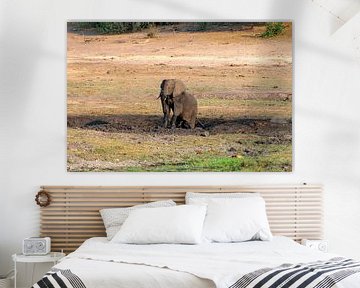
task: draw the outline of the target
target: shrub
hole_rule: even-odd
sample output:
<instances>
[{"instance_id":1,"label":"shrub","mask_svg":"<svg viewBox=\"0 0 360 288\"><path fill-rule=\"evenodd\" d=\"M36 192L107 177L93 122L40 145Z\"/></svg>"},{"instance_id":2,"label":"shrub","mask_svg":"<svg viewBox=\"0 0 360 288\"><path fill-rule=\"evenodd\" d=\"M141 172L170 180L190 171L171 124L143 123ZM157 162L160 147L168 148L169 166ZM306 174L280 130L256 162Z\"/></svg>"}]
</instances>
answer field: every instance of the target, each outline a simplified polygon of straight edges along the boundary
<instances>
[{"instance_id":1,"label":"shrub","mask_svg":"<svg viewBox=\"0 0 360 288\"><path fill-rule=\"evenodd\" d=\"M198 31L205 31L208 25L208 23L206 22L198 22Z\"/></svg>"},{"instance_id":2,"label":"shrub","mask_svg":"<svg viewBox=\"0 0 360 288\"><path fill-rule=\"evenodd\" d=\"M281 22L270 22L266 24L266 30L261 35L261 37L266 38L274 37L282 33L285 28L284 24Z\"/></svg>"},{"instance_id":3,"label":"shrub","mask_svg":"<svg viewBox=\"0 0 360 288\"><path fill-rule=\"evenodd\" d=\"M148 28L153 23L149 22L95 22L96 29L101 33L106 34L118 34L139 31Z\"/></svg>"},{"instance_id":4,"label":"shrub","mask_svg":"<svg viewBox=\"0 0 360 288\"><path fill-rule=\"evenodd\" d=\"M159 32L157 27L154 25L150 25L150 26L147 32L147 37L152 38L158 37L157 36L158 32Z\"/></svg>"}]
</instances>

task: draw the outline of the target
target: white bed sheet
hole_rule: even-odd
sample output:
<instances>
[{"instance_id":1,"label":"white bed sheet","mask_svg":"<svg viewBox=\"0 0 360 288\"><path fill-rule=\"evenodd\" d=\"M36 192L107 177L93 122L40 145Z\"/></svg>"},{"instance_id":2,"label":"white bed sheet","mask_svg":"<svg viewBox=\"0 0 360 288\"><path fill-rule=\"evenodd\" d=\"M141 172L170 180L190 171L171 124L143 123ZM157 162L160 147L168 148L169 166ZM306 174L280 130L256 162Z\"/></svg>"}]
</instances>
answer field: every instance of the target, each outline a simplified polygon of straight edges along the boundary
<instances>
[{"instance_id":1,"label":"white bed sheet","mask_svg":"<svg viewBox=\"0 0 360 288\"><path fill-rule=\"evenodd\" d=\"M198 245L174 245L170 244L146 245L112 244L104 238L92 238L88 240L80 247L55 266L60 269L69 269L81 278L87 288L98 287L138 287L145 288L149 287L156 288L171 287L176 288L180 287L209 288L216 287L223 288L231 286L235 280L252 271L267 267L275 267L285 263L304 263L328 259L338 256L309 249L285 237L274 237L273 241L254 241L239 243L206 243ZM336 287L344 287L355 288L360 287L360 272L341 281Z\"/></svg>"},{"instance_id":2,"label":"white bed sheet","mask_svg":"<svg viewBox=\"0 0 360 288\"><path fill-rule=\"evenodd\" d=\"M184 272L179 272L168 269L161 268L144 265L99 261L83 259L71 258L63 261L56 266L56 268L63 269L69 269L81 279L87 288L108 288L112 287L123 288L187 288L191 287L198 288L215 288L213 281L199 278L191 274Z\"/></svg>"}]
</instances>

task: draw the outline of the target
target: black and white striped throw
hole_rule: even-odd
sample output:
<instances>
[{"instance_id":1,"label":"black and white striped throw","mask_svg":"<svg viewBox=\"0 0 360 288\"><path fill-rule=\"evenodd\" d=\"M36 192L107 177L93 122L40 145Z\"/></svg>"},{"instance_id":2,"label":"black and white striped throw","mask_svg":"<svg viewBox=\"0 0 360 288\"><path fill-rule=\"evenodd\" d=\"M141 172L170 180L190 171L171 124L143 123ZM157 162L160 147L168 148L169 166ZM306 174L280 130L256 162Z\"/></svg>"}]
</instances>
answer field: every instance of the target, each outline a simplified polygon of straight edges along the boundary
<instances>
[{"instance_id":1,"label":"black and white striped throw","mask_svg":"<svg viewBox=\"0 0 360 288\"><path fill-rule=\"evenodd\" d=\"M327 261L320 261L302 264L285 264L275 268L269 268L261 269L245 275L228 288L311 288L330 288L345 278L356 273L360 273L360 262L351 259L339 258L334 258Z\"/></svg>"},{"instance_id":2,"label":"black and white striped throw","mask_svg":"<svg viewBox=\"0 0 360 288\"><path fill-rule=\"evenodd\" d=\"M47 273L46 274L42 279L32 286L32 288L83 288L87 288L86 287L82 281L78 276L74 274L68 269L64 270L58 269L53 269Z\"/></svg>"}]
</instances>

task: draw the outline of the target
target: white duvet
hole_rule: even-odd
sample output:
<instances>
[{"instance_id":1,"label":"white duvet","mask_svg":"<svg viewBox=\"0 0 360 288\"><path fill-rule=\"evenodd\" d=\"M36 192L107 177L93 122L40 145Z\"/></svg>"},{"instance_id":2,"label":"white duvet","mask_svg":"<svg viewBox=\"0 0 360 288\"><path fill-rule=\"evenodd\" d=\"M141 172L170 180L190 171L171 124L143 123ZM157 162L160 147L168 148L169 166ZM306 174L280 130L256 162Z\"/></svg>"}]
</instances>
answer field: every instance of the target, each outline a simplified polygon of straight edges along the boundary
<instances>
[{"instance_id":1,"label":"white duvet","mask_svg":"<svg viewBox=\"0 0 360 288\"><path fill-rule=\"evenodd\" d=\"M301 245L285 237L274 237L273 241L255 241L239 243L208 243L197 245L176 245L170 244L148 245L113 244L109 242L104 238L92 238L86 241L77 250L66 257L54 267L61 269L68 269L81 278L87 288L99 287L144 288L170 288L190 287L197 288L210 287L227 288L243 275L265 267L275 267L285 263L304 263L330 259L337 256L312 250ZM360 272L341 281L335 287L360 288Z\"/></svg>"}]
</instances>

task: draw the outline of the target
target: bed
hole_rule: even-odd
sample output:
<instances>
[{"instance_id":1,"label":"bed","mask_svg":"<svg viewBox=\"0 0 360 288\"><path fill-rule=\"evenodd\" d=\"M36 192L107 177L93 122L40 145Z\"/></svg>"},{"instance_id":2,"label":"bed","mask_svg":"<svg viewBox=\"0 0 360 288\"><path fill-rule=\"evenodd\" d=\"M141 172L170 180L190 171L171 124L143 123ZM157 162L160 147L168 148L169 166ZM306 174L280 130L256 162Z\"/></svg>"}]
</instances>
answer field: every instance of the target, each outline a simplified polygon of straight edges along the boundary
<instances>
[{"instance_id":1,"label":"bed","mask_svg":"<svg viewBox=\"0 0 360 288\"><path fill-rule=\"evenodd\" d=\"M305 238L320 239L322 234L322 204L321 187L317 185L292 185L288 186L199 187L178 187L174 188L142 187L43 187L52 197L52 205L42 209L41 220L43 234L54 237L53 251L61 246L68 252L75 251L69 254L37 283L32 287L123 287L160 287L211 287L226 288L245 287L305 287L309 288L344 287L355 288L360 286L360 262L313 250L299 244L298 241ZM265 199L271 229L274 235L271 241L261 241L255 240L236 243L203 243L196 245L166 244L139 245L114 243L105 237L87 237L92 233L101 231L102 235L90 236L105 236L104 227L99 225L96 212L101 207L129 207L129 200L136 204L165 199L173 199L179 203L184 203L185 191L230 193L237 192L258 192ZM85 241L80 237L81 232L89 239ZM79 221L86 221L80 227Z\"/></svg>"},{"instance_id":2,"label":"bed","mask_svg":"<svg viewBox=\"0 0 360 288\"><path fill-rule=\"evenodd\" d=\"M347 260L337 256L313 250L301 245L286 237L278 236L269 242L253 241L238 243L209 243L197 245L175 245L171 244L143 245L112 244L103 237L92 238L88 240L76 250L53 268L56 272L71 271L72 275L65 275L71 280L79 276L78 280L68 283L61 277L65 283L66 287L113 287L130 288L134 287L143 288L166 288L170 287L177 288L191 287L202 288L218 287L222 288L237 287L289 287L291 286L270 286L285 272L281 272L270 279L267 286L244 285L244 276L254 272L276 267L286 264L282 269L289 269L291 264L305 263L304 267L295 267L289 274L294 276L300 271L312 266L323 267L328 263L328 267L334 267L334 263L342 265L347 263L351 270L337 269L341 272L334 278L322 278L314 279L312 286L301 286L310 276L305 275L291 287L346 287L353 288L360 287L360 262L345 262ZM50 287L41 281L33 287ZM56 287L56 278L48 280Z\"/></svg>"}]
</instances>

